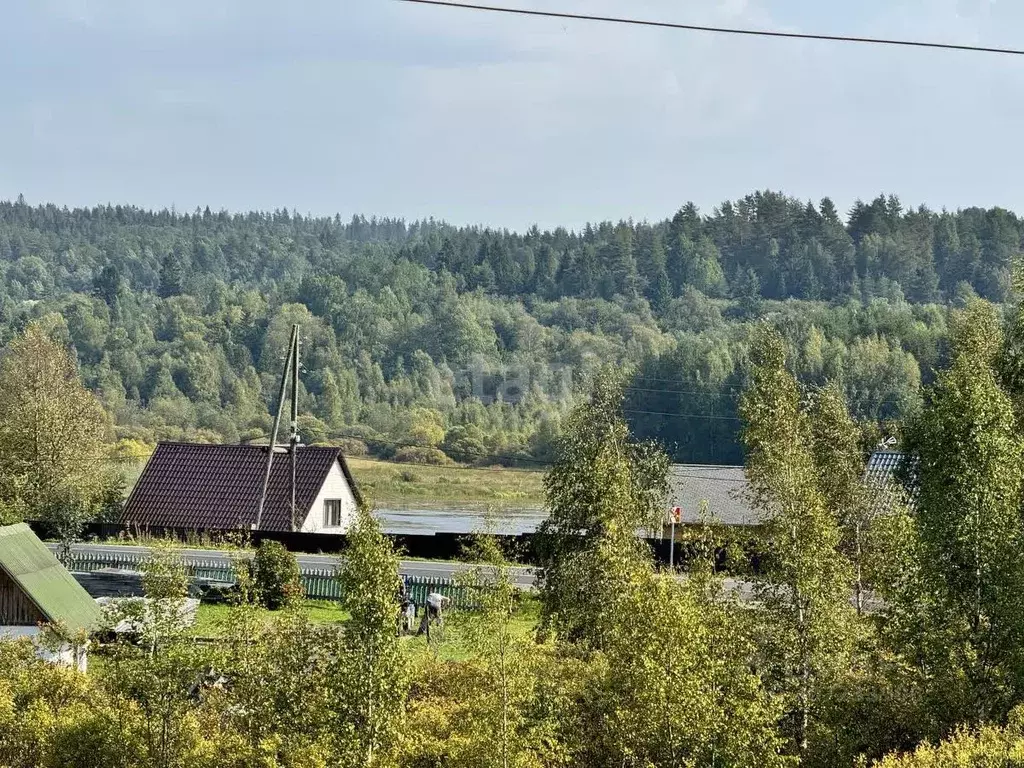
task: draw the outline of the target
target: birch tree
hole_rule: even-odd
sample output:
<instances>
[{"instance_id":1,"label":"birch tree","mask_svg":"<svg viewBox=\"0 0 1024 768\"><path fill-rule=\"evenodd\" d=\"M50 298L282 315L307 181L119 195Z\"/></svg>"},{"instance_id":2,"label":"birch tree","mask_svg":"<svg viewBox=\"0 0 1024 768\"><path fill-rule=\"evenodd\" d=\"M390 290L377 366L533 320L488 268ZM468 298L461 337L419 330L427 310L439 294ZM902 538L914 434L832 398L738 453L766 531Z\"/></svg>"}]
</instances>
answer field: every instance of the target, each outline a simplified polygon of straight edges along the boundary
<instances>
[{"instance_id":1,"label":"birch tree","mask_svg":"<svg viewBox=\"0 0 1024 768\"><path fill-rule=\"evenodd\" d=\"M782 766L792 764L782 753L785 743L777 729L782 703L767 691L749 663L755 655L752 639L732 603L708 600L703 585L685 589L673 578L639 566L622 586L615 607L615 622L603 655L606 667L601 718L594 718L604 733L594 735L595 742L607 744L607 764L636 767L693 765L722 766Z\"/></svg>"},{"instance_id":2,"label":"birch tree","mask_svg":"<svg viewBox=\"0 0 1024 768\"><path fill-rule=\"evenodd\" d=\"M742 396L740 409L744 424L742 436L747 453L747 472L753 503L766 516L764 576L756 583L756 594L767 615L769 674L789 703L792 739L799 753L807 752L815 702L847 662L852 613L848 600L850 569L838 549L842 537L821 493L813 453L813 434L806 414L801 409L799 385L786 366L786 344L779 333L765 325L758 330L752 353L751 384Z\"/></svg>"},{"instance_id":3,"label":"birch tree","mask_svg":"<svg viewBox=\"0 0 1024 768\"><path fill-rule=\"evenodd\" d=\"M463 584L479 596L479 607L460 623L462 642L473 651L471 656L457 673L450 673L450 683L461 692L459 717L453 719L455 734L447 739L449 747L446 759L452 766L507 768L525 768L544 764L541 756L548 750L544 740L554 727L536 714L543 709L537 699L539 682L549 649L517 631L517 616L520 606L518 591L511 578L510 565L496 540L489 536L477 536L470 550L471 559L479 564L464 577Z\"/></svg>"},{"instance_id":4,"label":"birch tree","mask_svg":"<svg viewBox=\"0 0 1024 768\"><path fill-rule=\"evenodd\" d=\"M113 478L108 466L110 425L97 397L82 386L76 361L68 349L51 338L41 324L33 323L7 347L0 359L0 392L4 393L5 411L0 428L0 523L4 516L16 518L31 516L51 522L64 542L77 537L83 525L95 512Z\"/></svg>"},{"instance_id":5,"label":"birch tree","mask_svg":"<svg viewBox=\"0 0 1024 768\"><path fill-rule=\"evenodd\" d=\"M854 598L858 616L863 613L864 605L867 529L870 523L870 499L863 486L865 463L860 444L860 433L849 413L842 390L837 383L832 382L815 393L811 401L810 416L813 450L818 486L828 510L834 518L840 530L840 548L852 567Z\"/></svg>"},{"instance_id":6,"label":"birch tree","mask_svg":"<svg viewBox=\"0 0 1024 768\"><path fill-rule=\"evenodd\" d=\"M396 735L404 709L408 683L406 664L397 632L400 607L397 598L399 587L398 561L391 544L383 534L367 507L362 507L348 535L349 545L345 553L340 574L343 608L352 615L342 634L340 651L338 696L334 705L339 717L339 742L344 764L364 768L388 764L395 746Z\"/></svg>"},{"instance_id":7,"label":"birch tree","mask_svg":"<svg viewBox=\"0 0 1024 768\"><path fill-rule=\"evenodd\" d=\"M665 510L668 458L654 443L633 441L622 413L623 379L608 368L595 378L591 393L571 412L557 447L554 463L544 480L549 515L540 529L542 567L540 581L544 623L568 639L599 648L606 624L601 615L609 604L610 570L603 563L603 555L616 546L640 553L637 531L659 525Z\"/></svg>"},{"instance_id":8,"label":"birch tree","mask_svg":"<svg viewBox=\"0 0 1024 768\"><path fill-rule=\"evenodd\" d=\"M955 319L950 367L939 375L919 423L911 431L909 447L915 458L919 488L917 518L926 574L931 575L935 599L943 611L943 632L952 634L946 644L954 653L943 662L964 674L973 702L973 716L979 721L1004 712L1024 688L1024 565L1019 557L1023 541L1020 515L1024 477L1024 450L1011 399L1000 386L996 369L1003 342L999 319L991 305L977 300Z\"/></svg>"}]
</instances>

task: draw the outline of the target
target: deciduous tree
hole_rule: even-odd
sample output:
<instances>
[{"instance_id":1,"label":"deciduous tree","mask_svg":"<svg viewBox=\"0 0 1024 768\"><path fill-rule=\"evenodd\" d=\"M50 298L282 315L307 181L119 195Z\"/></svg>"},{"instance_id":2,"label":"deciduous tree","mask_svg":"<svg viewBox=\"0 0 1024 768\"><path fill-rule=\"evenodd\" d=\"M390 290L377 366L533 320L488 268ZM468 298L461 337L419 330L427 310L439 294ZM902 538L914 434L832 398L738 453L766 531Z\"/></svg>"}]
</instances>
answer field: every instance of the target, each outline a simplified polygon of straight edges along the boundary
<instances>
[{"instance_id":1,"label":"deciduous tree","mask_svg":"<svg viewBox=\"0 0 1024 768\"><path fill-rule=\"evenodd\" d=\"M807 751L813 723L812 714L821 693L847 665L853 613L848 601L850 574L848 565L838 550L841 540L839 527L818 485L818 475L813 454L813 435L807 415L801 408L799 385L786 367L786 345L779 332L768 326L760 327L751 356L752 364L750 385L742 397L740 410L744 421L743 439L747 452L747 473L754 505L766 517L764 576L756 584L757 595L765 610L769 640L765 650L770 664L769 676L789 703L793 743L800 753Z\"/></svg>"}]
</instances>

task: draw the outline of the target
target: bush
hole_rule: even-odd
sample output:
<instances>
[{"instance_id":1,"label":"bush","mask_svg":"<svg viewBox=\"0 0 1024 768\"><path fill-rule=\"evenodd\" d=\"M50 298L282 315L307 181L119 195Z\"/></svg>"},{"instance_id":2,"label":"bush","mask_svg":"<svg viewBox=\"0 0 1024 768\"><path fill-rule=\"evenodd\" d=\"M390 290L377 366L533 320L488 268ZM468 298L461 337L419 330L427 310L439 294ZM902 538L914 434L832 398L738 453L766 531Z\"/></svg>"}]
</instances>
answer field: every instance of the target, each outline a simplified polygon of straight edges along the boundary
<instances>
[{"instance_id":1,"label":"bush","mask_svg":"<svg viewBox=\"0 0 1024 768\"><path fill-rule=\"evenodd\" d=\"M900 755L890 755L875 764L879 768L944 768L948 766L984 766L988 768L1010 768L1021 765L1020 756L1024 750L1024 710L1018 709L1011 712L1008 725L1003 729L989 724L977 729L972 729L962 726L950 737L938 744L925 743L919 746L914 752Z\"/></svg>"},{"instance_id":2,"label":"bush","mask_svg":"<svg viewBox=\"0 0 1024 768\"><path fill-rule=\"evenodd\" d=\"M441 466L450 465L454 463L444 452L437 448L421 447L402 447L394 455L394 461L402 463L408 463Z\"/></svg>"},{"instance_id":3,"label":"bush","mask_svg":"<svg viewBox=\"0 0 1024 768\"><path fill-rule=\"evenodd\" d=\"M299 567L296 557L277 541L262 541L251 562L252 586L256 601L270 610L276 610L292 605L304 598Z\"/></svg>"},{"instance_id":4,"label":"bush","mask_svg":"<svg viewBox=\"0 0 1024 768\"><path fill-rule=\"evenodd\" d=\"M334 444L341 449L342 453L348 457L360 457L368 455L369 451L367 444L360 439L352 438L342 438L334 441Z\"/></svg>"},{"instance_id":5,"label":"bush","mask_svg":"<svg viewBox=\"0 0 1024 768\"><path fill-rule=\"evenodd\" d=\"M399 474L401 481L410 483L417 482L421 482L422 478L418 475L410 470L402 470Z\"/></svg>"}]
</instances>

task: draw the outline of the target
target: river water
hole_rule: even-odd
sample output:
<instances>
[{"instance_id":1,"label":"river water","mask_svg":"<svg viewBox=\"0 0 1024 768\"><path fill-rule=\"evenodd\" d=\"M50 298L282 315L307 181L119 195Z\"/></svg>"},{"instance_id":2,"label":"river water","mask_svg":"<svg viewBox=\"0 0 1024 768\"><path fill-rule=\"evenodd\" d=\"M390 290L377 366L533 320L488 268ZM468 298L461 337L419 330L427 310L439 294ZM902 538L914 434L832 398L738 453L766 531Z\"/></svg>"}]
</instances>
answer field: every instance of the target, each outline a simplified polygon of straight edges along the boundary
<instances>
[{"instance_id":1,"label":"river water","mask_svg":"<svg viewBox=\"0 0 1024 768\"><path fill-rule=\"evenodd\" d=\"M474 507L470 505L417 505L405 507L391 504L375 510L374 514L385 533L413 535L428 535L436 533L490 533L500 535L518 535L534 532L547 515L542 508L513 506L499 507Z\"/></svg>"}]
</instances>

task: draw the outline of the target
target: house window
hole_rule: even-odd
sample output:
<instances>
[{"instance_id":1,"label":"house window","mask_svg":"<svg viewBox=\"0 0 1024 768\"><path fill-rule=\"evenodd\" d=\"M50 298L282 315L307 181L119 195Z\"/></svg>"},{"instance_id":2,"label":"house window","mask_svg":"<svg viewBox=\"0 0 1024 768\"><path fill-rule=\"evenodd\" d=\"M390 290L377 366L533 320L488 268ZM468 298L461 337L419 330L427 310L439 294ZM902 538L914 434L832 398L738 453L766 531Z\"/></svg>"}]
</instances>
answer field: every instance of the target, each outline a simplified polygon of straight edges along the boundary
<instances>
[{"instance_id":1,"label":"house window","mask_svg":"<svg viewBox=\"0 0 1024 768\"><path fill-rule=\"evenodd\" d=\"M324 500L324 523L325 527L339 527L342 523L342 501L337 499Z\"/></svg>"}]
</instances>

